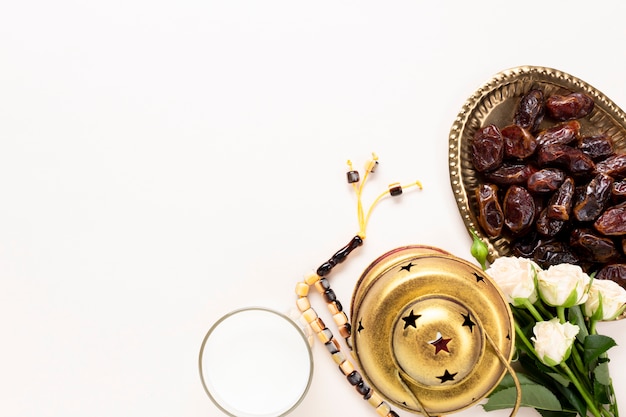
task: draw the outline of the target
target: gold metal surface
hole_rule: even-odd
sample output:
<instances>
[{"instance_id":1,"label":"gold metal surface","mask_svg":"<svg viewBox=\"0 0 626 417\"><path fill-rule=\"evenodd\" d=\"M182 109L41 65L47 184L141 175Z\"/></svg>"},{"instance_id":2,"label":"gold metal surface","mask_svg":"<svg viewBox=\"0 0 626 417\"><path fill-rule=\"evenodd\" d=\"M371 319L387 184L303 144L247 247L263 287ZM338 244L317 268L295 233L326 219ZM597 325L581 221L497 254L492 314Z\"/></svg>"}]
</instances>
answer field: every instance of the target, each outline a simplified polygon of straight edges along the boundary
<instances>
[{"instance_id":1,"label":"gold metal surface","mask_svg":"<svg viewBox=\"0 0 626 417\"><path fill-rule=\"evenodd\" d=\"M354 353L364 377L374 389L399 408L428 415L438 415L456 412L475 404L491 392L507 371L499 356L510 360L514 350L514 331L512 313L502 293L484 272L472 264L439 249L427 246L408 246L393 250L374 261L364 272L353 293L351 310Z\"/></svg>"},{"instance_id":2,"label":"gold metal surface","mask_svg":"<svg viewBox=\"0 0 626 417\"><path fill-rule=\"evenodd\" d=\"M588 135L602 132L611 135L618 151L626 151L626 114L614 103L602 93L582 80L558 70L544 67L530 66L523 66L504 71L496 75L476 91L463 106L452 126L449 137L449 171L451 184L460 213L467 228L475 230L489 247L489 262L500 256L510 255L509 239L505 236L490 238L480 230L477 219L477 206L474 192L478 184L477 174L472 165L470 155L470 141L477 129L490 123L505 127L512 122L514 112L520 97L534 87L542 88L546 96L561 90L584 92L592 97L595 103L594 110L589 116L578 120L581 124L581 134Z\"/></svg>"}]
</instances>

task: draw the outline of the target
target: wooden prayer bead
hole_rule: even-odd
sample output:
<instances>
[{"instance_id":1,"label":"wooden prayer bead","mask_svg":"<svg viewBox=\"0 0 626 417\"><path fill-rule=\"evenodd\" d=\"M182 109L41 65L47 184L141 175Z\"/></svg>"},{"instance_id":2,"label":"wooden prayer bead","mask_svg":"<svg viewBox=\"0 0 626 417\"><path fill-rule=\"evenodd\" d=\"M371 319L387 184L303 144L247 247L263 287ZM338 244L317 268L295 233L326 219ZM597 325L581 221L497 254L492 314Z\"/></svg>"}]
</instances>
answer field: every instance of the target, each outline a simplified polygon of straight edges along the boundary
<instances>
[{"instance_id":1,"label":"wooden prayer bead","mask_svg":"<svg viewBox=\"0 0 626 417\"><path fill-rule=\"evenodd\" d=\"M303 312L302 315L306 322L310 324L312 322L319 317L313 308L309 308L309 309Z\"/></svg>"},{"instance_id":2,"label":"wooden prayer bead","mask_svg":"<svg viewBox=\"0 0 626 417\"><path fill-rule=\"evenodd\" d=\"M390 407L387 403L383 402L376 408L376 412L382 417L387 417L390 411L391 411Z\"/></svg>"},{"instance_id":3,"label":"wooden prayer bead","mask_svg":"<svg viewBox=\"0 0 626 417\"><path fill-rule=\"evenodd\" d=\"M313 332L318 333L325 329L326 325L325 324L321 318L317 317L317 318L310 323L309 323L311 328Z\"/></svg>"},{"instance_id":4,"label":"wooden prayer bead","mask_svg":"<svg viewBox=\"0 0 626 417\"><path fill-rule=\"evenodd\" d=\"M311 273L306 275L304 279L304 282L309 286L314 284L318 281L319 281L321 277L316 273L314 272Z\"/></svg>"},{"instance_id":5,"label":"wooden prayer bead","mask_svg":"<svg viewBox=\"0 0 626 417\"><path fill-rule=\"evenodd\" d=\"M296 294L300 297L305 297L308 295L309 291L309 287L306 283L302 282L301 282L296 285Z\"/></svg>"},{"instance_id":6,"label":"wooden prayer bead","mask_svg":"<svg viewBox=\"0 0 626 417\"><path fill-rule=\"evenodd\" d=\"M348 375L355 371L353 364L349 361L345 360L347 361L345 361L339 365L339 367L343 374L347 376Z\"/></svg>"},{"instance_id":7,"label":"wooden prayer bead","mask_svg":"<svg viewBox=\"0 0 626 417\"><path fill-rule=\"evenodd\" d=\"M318 331L317 335L320 341L325 344L326 343L330 341L333 337L331 330L326 328L319 332Z\"/></svg>"},{"instance_id":8,"label":"wooden prayer bead","mask_svg":"<svg viewBox=\"0 0 626 417\"><path fill-rule=\"evenodd\" d=\"M307 297L301 297L297 299L296 304L298 308L301 312L303 312L307 310L311 307L310 303Z\"/></svg>"}]
</instances>

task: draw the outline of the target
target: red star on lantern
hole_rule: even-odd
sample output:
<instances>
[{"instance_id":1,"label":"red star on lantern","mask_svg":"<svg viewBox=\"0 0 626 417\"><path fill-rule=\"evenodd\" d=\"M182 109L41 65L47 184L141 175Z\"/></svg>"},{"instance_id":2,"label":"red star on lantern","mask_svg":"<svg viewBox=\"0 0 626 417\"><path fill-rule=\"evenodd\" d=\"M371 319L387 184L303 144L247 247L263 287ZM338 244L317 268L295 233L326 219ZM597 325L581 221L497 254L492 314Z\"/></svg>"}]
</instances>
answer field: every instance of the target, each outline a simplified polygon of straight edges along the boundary
<instances>
[{"instance_id":1,"label":"red star on lantern","mask_svg":"<svg viewBox=\"0 0 626 417\"><path fill-rule=\"evenodd\" d=\"M429 342L429 344L435 346L435 354L437 354L442 350L446 352L450 353L447 346L451 339L447 339L442 337L441 333L437 332L437 336L435 340Z\"/></svg>"}]
</instances>

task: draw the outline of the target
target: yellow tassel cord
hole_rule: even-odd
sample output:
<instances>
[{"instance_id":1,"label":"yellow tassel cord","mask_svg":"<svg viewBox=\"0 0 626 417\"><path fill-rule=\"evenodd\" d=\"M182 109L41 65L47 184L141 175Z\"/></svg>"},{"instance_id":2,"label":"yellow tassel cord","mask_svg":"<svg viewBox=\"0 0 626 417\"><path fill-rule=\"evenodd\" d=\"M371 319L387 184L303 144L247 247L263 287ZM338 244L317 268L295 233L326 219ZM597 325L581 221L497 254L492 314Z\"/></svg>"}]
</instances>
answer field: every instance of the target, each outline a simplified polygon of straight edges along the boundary
<instances>
[{"instance_id":1,"label":"yellow tassel cord","mask_svg":"<svg viewBox=\"0 0 626 417\"><path fill-rule=\"evenodd\" d=\"M362 179L359 184L356 182L352 183L357 199L357 215L359 227L359 231L358 236L362 239L366 239L366 228L373 211L380 201L386 197L391 196L391 186L377 197L370 206L366 213L363 206L362 197L363 191L365 184L371 173L373 173L378 163L378 157L376 153L372 153L372 158L368 160L365 166L365 171ZM406 185L399 186L401 190L416 186L421 190L423 187L420 181L416 181ZM354 171L352 162L348 159L347 164L350 171Z\"/></svg>"}]
</instances>

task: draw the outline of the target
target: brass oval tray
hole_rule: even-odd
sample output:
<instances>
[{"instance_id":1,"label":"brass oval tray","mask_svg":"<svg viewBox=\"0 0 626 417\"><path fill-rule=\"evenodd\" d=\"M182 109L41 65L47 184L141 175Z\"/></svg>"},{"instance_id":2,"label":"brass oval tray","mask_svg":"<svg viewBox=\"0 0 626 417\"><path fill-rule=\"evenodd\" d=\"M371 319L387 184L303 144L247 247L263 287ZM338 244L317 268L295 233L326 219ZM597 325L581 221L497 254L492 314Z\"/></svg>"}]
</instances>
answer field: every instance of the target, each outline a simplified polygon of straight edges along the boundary
<instances>
[{"instance_id":1,"label":"brass oval tray","mask_svg":"<svg viewBox=\"0 0 626 417\"><path fill-rule=\"evenodd\" d=\"M396 406L408 411L420 413L424 410L431 416L453 413L474 405L491 392L507 371L500 358L510 360L514 352L514 330L512 314L506 300L495 283L474 265L437 248L416 245L403 247L389 252L375 260L364 272L354 290L351 307L353 352L364 377L373 388Z\"/></svg>"},{"instance_id":2,"label":"brass oval tray","mask_svg":"<svg viewBox=\"0 0 626 417\"><path fill-rule=\"evenodd\" d=\"M541 87L546 95L562 90L584 92L594 99L595 105L593 113L581 120L581 134L606 133L612 136L617 151L626 151L626 114L613 102L602 93L587 83L573 76L558 70L539 66L523 66L506 70L497 74L482 86L466 101L453 124L449 136L449 170L451 185L459 211L468 230L474 230L489 247L488 261L492 261L497 257L510 255L510 239L505 236L490 238L481 231L478 223L475 190L478 185L477 173L472 164L470 154L470 141L477 129L488 124L493 123L499 126L504 126L512 122L514 112L520 97L533 87Z\"/></svg>"}]
</instances>

